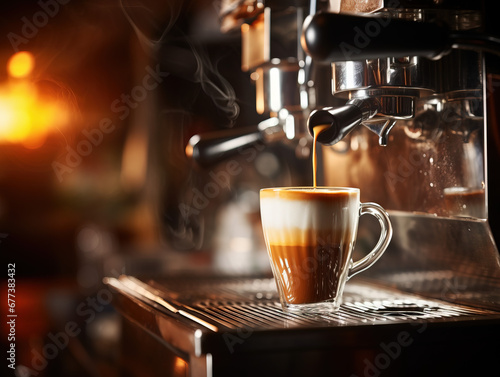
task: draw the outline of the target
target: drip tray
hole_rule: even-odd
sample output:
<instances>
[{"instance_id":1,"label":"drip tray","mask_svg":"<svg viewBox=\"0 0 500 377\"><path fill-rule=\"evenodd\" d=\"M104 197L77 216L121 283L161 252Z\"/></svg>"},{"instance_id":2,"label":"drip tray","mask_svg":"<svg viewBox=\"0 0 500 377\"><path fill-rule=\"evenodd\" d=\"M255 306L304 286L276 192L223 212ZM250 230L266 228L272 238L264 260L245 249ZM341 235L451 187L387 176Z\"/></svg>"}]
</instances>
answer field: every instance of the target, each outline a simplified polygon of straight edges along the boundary
<instances>
[{"instance_id":1,"label":"drip tray","mask_svg":"<svg viewBox=\"0 0 500 377\"><path fill-rule=\"evenodd\" d=\"M447 320L482 315L494 314L494 312L449 304L441 301L423 299L417 296L388 289L361 282L350 282L346 284L342 305L338 312L315 314L304 314L286 313L282 311L276 287L273 279L259 279L194 282L182 279L162 282L149 282L151 288L164 299L171 300L189 310L201 320L206 321L220 329L234 329L245 327L257 330L267 330L281 328L304 327L347 326L420 320Z\"/></svg>"},{"instance_id":2,"label":"drip tray","mask_svg":"<svg viewBox=\"0 0 500 377\"><path fill-rule=\"evenodd\" d=\"M425 299L417 295L402 292L360 281L347 283L344 291L343 302L339 311L319 314L310 313L300 314L283 312L280 305L277 290L273 279L188 279L184 278L164 280L141 280L128 276L122 276L118 279L107 279L107 283L124 292L169 314L175 314L215 332L247 328L254 330L273 330L285 328L307 328L397 323L420 320L431 321L444 321L480 318L499 315L499 313L483 309L461 306L434 299Z\"/></svg>"},{"instance_id":3,"label":"drip tray","mask_svg":"<svg viewBox=\"0 0 500 377\"><path fill-rule=\"evenodd\" d=\"M295 314L282 311L273 279L200 278L140 279L129 276L104 279L113 294L113 304L131 324L148 334L188 363L191 376L274 376L373 375L372 364L381 370L390 361L390 373L383 376L449 375L451 365L458 374L474 365L474 376L478 365L486 369L496 362L497 348L490 346L497 343L500 336L500 312L458 305L435 299L430 299L355 279L346 284L343 303L339 311L319 314ZM124 342L139 348L140 338Z\"/></svg>"}]
</instances>

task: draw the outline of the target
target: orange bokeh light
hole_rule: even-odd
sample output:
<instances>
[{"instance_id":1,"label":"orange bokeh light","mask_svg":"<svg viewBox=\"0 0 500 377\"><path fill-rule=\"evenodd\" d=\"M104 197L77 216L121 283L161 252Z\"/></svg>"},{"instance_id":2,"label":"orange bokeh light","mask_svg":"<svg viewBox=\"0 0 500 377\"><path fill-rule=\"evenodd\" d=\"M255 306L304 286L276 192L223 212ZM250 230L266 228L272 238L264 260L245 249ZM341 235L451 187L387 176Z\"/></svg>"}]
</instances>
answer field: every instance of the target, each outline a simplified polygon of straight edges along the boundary
<instances>
[{"instance_id":1,"label":"orange bokeh light","mask_svg":"<svg viewBox=\"0 0 500 377\"><path fill-rule=\"evenodd\" d=\"M11 80L0 86L0 142L21 143L28 148L38 148L43 144L48 134L69 121L69 115L67 109L59 102L42 98L34 84L25 78L32 72L34 65L34 57L28 52L18 52L9 59L7 67Z\"/></svg>"},{"instance_id":2,"label":"orange bokeh light","mask_svg":"<svg viewBox=\"0 0 500 377\"><path fill-rule=\"evenodd\" d=\"M34 67L35 61L33 56L30 52L24 51L20 51L13 55L9 60L7 65L7 69L10 76L16 78L23 78L28 76L32 71Z\"/></svg>"}]
</instances>

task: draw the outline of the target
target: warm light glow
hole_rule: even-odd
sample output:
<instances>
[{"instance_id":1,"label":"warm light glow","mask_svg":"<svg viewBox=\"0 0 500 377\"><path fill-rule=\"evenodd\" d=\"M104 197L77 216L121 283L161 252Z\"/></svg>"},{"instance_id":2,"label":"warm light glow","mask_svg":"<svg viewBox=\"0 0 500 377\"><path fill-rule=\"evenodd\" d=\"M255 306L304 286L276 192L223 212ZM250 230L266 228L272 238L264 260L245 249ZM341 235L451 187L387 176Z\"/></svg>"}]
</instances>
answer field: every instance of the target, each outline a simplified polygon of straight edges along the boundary
<instances>
[{"instance_id":1,"label":"warm light glow","mask_svg":"<svg viewBox=\"0 0 500 377\"><path fill-rule=\"evenodd\" d=\"M34 58L32 54L26 51L22 51L16 53L10 58L7 66L8 72L11 77L18 78L23 78L28 76L32 71L34 67Z\"/></svg>"},{"instance_id":2,"label":"warm light glow","mask_svg":"<svg viewBox=\"0 0 500 377\"><path fill-rule=\"evenodd\" d=\"M12 79L5 83L0 85L0 142L21 143L28 148L38 148L44 143L47 134L68 121L68 113L61 103L41 97L33 83L25 78L30 73L34 66L34 61L32 55L28 53L16 53L9 61L7 69Z\"/></svg>"},{"instance_id":3,"label":"warm light glow","mask_svg":"<svg viewBox=\"0 0 500 377\"><path fill-rule=\"evenodd\" d=\"M185 361L178 357L176 357L174 366L174 370L176 375L184 375L186 374L187 364Z\"/></svg>"}]
</instances>

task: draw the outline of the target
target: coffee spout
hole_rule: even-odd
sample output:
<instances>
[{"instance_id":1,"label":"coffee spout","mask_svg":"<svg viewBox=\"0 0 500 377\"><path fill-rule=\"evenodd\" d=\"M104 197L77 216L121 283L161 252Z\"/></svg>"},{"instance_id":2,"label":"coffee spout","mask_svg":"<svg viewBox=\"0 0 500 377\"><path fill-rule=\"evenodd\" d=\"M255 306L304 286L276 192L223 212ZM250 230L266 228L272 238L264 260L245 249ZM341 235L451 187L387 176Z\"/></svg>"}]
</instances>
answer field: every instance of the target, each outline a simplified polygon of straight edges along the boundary
<instances>
[{"instance_id":1,"label":"coffee spout","mask_svg":"<svg viewBox=\"0 0 500 377\"><path fill-rule=\"evenodd\" d=\"M332 145L337 143L349 134L353 129L364 121L371 119L378 112L378 101L373 98L368 98L364 99L355 99L350 101L344 106L337 108L331 107L313 111L308 120L308 130L312 136L314 127L321 125L329 126L318 135L317 141L326 145Z\"/></svg>"}]
</instances>

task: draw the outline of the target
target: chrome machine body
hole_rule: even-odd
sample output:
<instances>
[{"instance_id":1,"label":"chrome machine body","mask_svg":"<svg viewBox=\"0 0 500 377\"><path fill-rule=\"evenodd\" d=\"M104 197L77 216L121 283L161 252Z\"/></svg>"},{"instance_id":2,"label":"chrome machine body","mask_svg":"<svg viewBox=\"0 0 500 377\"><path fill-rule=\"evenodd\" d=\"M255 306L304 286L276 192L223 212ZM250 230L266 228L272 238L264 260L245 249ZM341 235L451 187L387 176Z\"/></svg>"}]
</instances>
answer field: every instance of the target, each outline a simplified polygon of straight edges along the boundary
<instances>
[{"instance_id":1,"label":"chrome machine body","mask_svg":"<svg viewBox=\"0 0 500 377\"><path fill-rule=\"evenodd\" d=\"M304 31L304 45L314 58L332 62L332 95L345 101L341 108L328 107L313 112L309 120L309 128L325 123L330 125L321 142L325 145L323 151L324 185L361 187L362 200L374 200L390 210L395 232L391 246L383 261L367 272L373 278L401 289L457 303L499 308L500 267L495 239L488 218L496 199L489 187L487 146L499 147L487 142L488 129L498 129L498 125L488 119L488 106L495 91L487 81L488 75L484 52L489 50L495 40L480 33L484 29L481 8L464 8L462 3L450 10L445 2L435 7L423 3L421 9L399 2L397 8L380 1L374 5L367 3L364 9L353 9L349 2L340 1L335 13L320 13L307 20Z\"/></svg>"}]
</instances>

